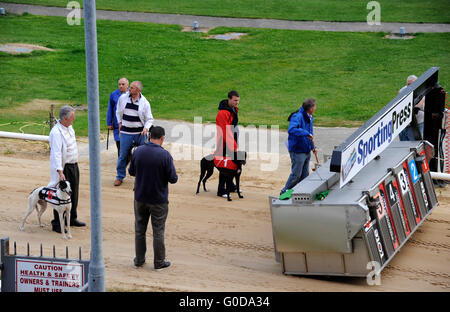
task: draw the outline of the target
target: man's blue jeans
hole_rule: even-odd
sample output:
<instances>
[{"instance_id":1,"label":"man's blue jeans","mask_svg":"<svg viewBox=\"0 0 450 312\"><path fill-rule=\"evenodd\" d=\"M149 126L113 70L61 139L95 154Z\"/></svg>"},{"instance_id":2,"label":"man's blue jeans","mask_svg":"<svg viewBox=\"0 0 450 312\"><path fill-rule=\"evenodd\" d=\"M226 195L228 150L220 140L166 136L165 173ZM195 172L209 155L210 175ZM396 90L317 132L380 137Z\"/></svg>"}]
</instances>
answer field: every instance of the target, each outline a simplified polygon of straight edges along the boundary
<instances>
[{"instance_id":1,"label":"man's blue jeans","mask_svg":"<svg viewBox=\"0 0 450 312\"><path fill-rule=\"evenodd\" d=\"M309 174L309 164L311 156L311 153L298 153L290 152L291 164L291 173L287 181L285 187L282 189L281 194L287 190L292 188L301 181L306 178Z\"/></svg>"},{"instance_id":2,"label":"man's blue jeans","mask_svg":"<svg viewBox=\"0 0 450 312\"><path fill-rule=\"evenodd\" d=\"M133 143L140 145L144 144L144 136L140 134L126 134L120 133L120 152L117 165L117 175L116 179L120 180L122 181L126 176L127 157Z\"/></svg>"},{"instance_id":3,"label":"man's blue jeans","mask_svg":"<svg viewBox=\"0 0 450 312\"><path fill-rule=\"evenodd\" d=\"M399 137L400 141L415 141L415 138L413 130L411 126L407 126L405 129L400 132ZM419 123L418 125L422 138L423 138L424 127L424 123Z\"/></svg>"}]
</instances>

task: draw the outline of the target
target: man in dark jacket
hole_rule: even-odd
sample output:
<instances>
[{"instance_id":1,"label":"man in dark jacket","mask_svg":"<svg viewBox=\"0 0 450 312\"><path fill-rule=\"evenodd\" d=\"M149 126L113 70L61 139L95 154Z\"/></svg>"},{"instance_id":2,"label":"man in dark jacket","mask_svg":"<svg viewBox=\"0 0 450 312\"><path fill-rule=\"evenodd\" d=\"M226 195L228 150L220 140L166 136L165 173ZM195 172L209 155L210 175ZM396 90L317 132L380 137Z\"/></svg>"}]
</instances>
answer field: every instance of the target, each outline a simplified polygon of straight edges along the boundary
<instances>
[{"instance_id":1,"label":"man in dark jacket","mask_svg":"<svg viewBox=\"0 0 450 312\"><path fill-rule=\"evenodd\" d=\"M281 190L280 194L282 194L293 187L309 175L309 164L311 155L311 151L315 150L313 139L313 114L316 109L316 99L308 98L303 103L300 109L289 117L290 124L288 130L288 148L291 160L291 169L292 171L286 183L285 187Z\"/></svg>"},{"instance_id":2,"label":"man in dark jacket","mask_svg":"<svg viewBox=\"0 0 450 312\"><path fill-rule=\"evenodd\" d=\"M120 154L120 138L119 127L116 116L117 102L121 95L128 91L129 82L128 82L127 78L121 78L118 82L118 88L110 94L109 104L107 111L107 123L108 129L113 130L114 140L115 140L118 152L118 157ZM131 153L129 153L129 158L131 158ZM129 160L128 158L127 163L128 165Z\"/></svg>"},{"instance_id":3,"label":"man in dark jacket","mask_svg":"<svg viewBox=\"0 0 450 312\"><path fill-rule=\"evenodd\" d=\"M218 108L219 110L216 117L217 141L215 155L232 157L232 159L236 160L238 147L238 113L239 109L238 107L240 98L238 92L233 90L228 93L228 98L221 101ZM219 174L219 182L217 196L226 196L225 184L225 180L222 174ZM233 185L232 189L235 190L237 186Z\"/></svg>"},{"instance_id":4,"label":"man in dark jacket","mask_svg":"<svg viewBox=\"0 0 450 312\"><path fill-rule=\"evenodd\" d=\"M136 256L134 263L136 267L141 267L145 262L146 246L146 233L148 222L151 215L153 234L154 264L155 270L160 270L170 266L170 262L165 260L165 249L164 238L165 224L168 213L168 183L175 184L178 179L174 165L172 155L162 147L165 136L165 132L163 128L158 126L153 126L150 132L151 137L150 142L140 146L133 153L129 169L129 174L135 177L134 200L135 222L135 244Z\"/></svg>"}]
</instances>

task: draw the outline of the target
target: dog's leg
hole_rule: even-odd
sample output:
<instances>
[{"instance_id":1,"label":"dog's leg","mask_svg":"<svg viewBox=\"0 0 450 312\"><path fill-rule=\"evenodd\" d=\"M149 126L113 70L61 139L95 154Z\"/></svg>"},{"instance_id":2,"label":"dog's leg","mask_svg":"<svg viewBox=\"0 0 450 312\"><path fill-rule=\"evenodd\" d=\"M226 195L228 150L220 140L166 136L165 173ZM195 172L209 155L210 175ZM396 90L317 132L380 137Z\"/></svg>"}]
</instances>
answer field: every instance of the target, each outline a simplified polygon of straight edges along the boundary
<instances>
[{"instance_id":1,"label":"dog's leg","mask_svg":"<svg viewBox=\"0 0 450 312\"><path fill-rule=\"evenodd\" d=\"M209 192L208 191L206 188L206 183L209 178L213 175L214 171L214 166L210 166L207 170L207 173L205 177L202 182L203 182L203 187L205 192Z\"/></svg>"},{"instance_id":2,"label":"dog's leg","mask_svg":"<svg viewBox=\"0 0 450 312\"><path fill-rule=\"evenodd\" d=\"M200 162L200 167L201 171L200 176L197 187L196 194L200 193L199 192L200 186L202 180L205 175L206 171L206 160L207 159L203 158L202 159Z\"/></svg>"},{"instance_id":3,"label":"dog's leg","mask_svg":"<svg viewBox=\"0 0 450 312\"><path fill-rule=\"evenodd\" d=\"M36 206L38 217L38 222L40 226L40 227L44 227L46 225L41 222L41 217L42 215L45 211L47 207L47 203L44 201L38 201L38 205L37 204ZM40 209L38 209L38 207L39 205Z\"/></svg>"},{"instance_id":4,"label":"dog's leg","mask_svg":"<svg viewBox=\"0 0 450 312\"><path fill-rule=\"evenodd\" d=\"M35 199L36 197L34 191L33 193L29 195L29 198L28 205L26 213L23 218L20 227L19 227L22 232L24 229L24 224L28 216L32 213L33 209L37 206L37 200Z\"/></svg>"},{"instance_id":5,"label":"dog's leg","mask_svg":"<svg viewBox=\"0 0 450 312\"><path fill-rule=\"evenodd\" d=\"M235 177L236 180L236 184L238 196L240 198L245 198L241 195L240 188L240 177L241 173L237 173Z\"/></svg>"},{"instance_id":6,"label":"dog's leg","mask_svg":"<svg viewBox=\"0 0 450 312\"><path fill-rule=\"evenodd\" d=\"M65 232L65 227L64 218L63 213L64 215L64 210L62 210L59 206L58 209L56 209L59 215L60 227L63 239L67 239Z\"/></svg>"},{"instance_id":7,"label":"dog's leg","mask_svg":"<svg viewBox=\"0 0 450 312\"><path fill-rule=\"evenodd\" d=\"M67 230L67 234L68 232L67 236L70 240L72 237L70 230L70 213L71 205L67 205L70 207L66 208L66 214Z\"/></svg>"}]
</instances>

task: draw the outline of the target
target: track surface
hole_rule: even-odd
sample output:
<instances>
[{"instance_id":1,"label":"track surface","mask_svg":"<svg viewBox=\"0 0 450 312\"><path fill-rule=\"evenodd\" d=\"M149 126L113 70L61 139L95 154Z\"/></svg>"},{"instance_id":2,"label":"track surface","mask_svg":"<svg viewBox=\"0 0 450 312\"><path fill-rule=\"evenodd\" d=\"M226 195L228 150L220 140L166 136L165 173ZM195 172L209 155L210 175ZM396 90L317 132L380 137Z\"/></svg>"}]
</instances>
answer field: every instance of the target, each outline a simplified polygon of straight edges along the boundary
<instances>
[{"instance_id":1,"label":"track surface","mask_svg":"<svg viewBox=\"0 0 450 312\"><path fill-rule=\"evenodd\" d=\"M133 266L134 248L133 179L128 177L120 187L113 186L117 153L114 147L102 153L103 254L106 267L106 290L144 291L332 291L450 291L450 189L437 189L440 204L382 273L380 286L368 286L364 278L337 278L286 276L282 274L280 264L275 261L274 257L268 195L276 195L289 175L290 163L287 155L281 155L279 170L275 172L261 172L258 160L250 161L244 170L241 180L245 198L239 200L235 194L231 203L214 195L217 184L217 171L207 184L211 191L194 195L199 172L199 161L175 161L180 182L170 187L169 215L166 227L166 241L167 257L173 264L170 269L159 272L153 271L152 258L151 230L149 230L147 264L138 270ZM55 243L58 257L65 257L65 245L70 247L69 257L78 257L78 246L82 247L83 258L88 258L90 247L90 227L72 229L73 240L63 241L60 235L51 231L50 222L53 213L46 211L43 216L44 228L39 227L35 212L29 217L22 233L18 228L26 207L28 193L39 185L46 185L48 180L48 153L45 144L0 139L0 237L9 236L12 241L16 241L18 254L26 253L26 243L30 241L31 253L37 255L39 251L39 244L43 243L45 255L50 256ZM80 188L79 219L90 224L89 187L89 166L87 156L80 156L81 184ZM88 139L79 137L80 146ZM171 145L165 147L170 151Z\"/></svg>"}]
</instances>

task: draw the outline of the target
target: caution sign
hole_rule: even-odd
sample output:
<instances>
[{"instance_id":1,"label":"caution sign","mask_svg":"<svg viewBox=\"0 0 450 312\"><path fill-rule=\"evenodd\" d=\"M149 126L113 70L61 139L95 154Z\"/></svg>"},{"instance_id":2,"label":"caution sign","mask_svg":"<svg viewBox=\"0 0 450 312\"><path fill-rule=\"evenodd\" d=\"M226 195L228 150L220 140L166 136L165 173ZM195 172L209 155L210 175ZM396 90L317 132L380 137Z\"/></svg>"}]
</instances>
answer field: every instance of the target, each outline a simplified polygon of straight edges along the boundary
<instances>
[{"instance_id":1,"label":"caution sign","mask_svg":"<svg viewBox=\"0 0 450 312\"><path fill-rule=\"evenodd\" d=\"M16 259L16 292L76 292L80 291L84 284L85 279L84 274L84 264L76 262L71 262L67 263L63 262L44 261L24 259Z\"/></svg>"}]
</instances>

